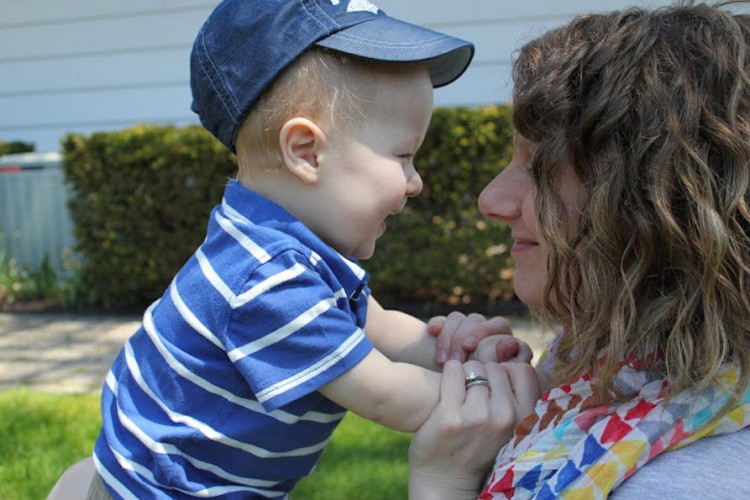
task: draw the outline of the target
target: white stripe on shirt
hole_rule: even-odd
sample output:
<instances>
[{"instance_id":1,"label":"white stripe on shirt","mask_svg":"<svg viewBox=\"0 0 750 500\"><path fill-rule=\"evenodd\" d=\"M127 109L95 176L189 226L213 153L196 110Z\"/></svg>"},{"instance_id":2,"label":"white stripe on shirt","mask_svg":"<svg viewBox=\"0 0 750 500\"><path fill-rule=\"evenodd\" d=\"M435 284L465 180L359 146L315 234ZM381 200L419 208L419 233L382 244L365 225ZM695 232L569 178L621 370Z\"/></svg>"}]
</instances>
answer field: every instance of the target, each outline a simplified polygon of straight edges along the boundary
<instances>
[{"instance_id":1,"label":"white stripe on shirt","mask_svg":"<svg viewBox=\"0 0 750 500\"><path fill-rule=\"evenodd\" d=\"M341 345L333 352L315 364L302 371L263 390L255 395L260 402L264 402L280 394L288 391L324 372L332 365L336 363L346 356L364 337L364 332L358 327L353 334Z\"/></svg>"},{"instance_id":2,"label":"white stripe on shirt","mask_svg":"<svg viewBox=\"0 0 750 500\"><path fill-rule=\"evenodd\" d=\"M236 297L232 291L220 277L216 272L206 256L200 248L198 248L195 253L197 259L203 274L205 277L218 293L223 296L227 303L231 303Z\"/></svg>"},{"instance_id":3,"label":"white stripe on shirt","mask_svg":"<svg viewBox=\"0 0 750 500\"><path fill-rule=\"evenodd\" d=\"M215 497L224 494L241 491L256 493L268 497L278 496L282 492L255 488L247 486L233 485L231 486L217 486L209 488L204 488L200 490L188 490L181 488L176 488L172 487L169 491L176 491L188 495L196 497L205 498ZM113 455L123 469L131 470L145 479L155 485L160 485L151 470L137 463L130 460L115 450L110 447Z\"/></svg>"},{"instance_id":4,"label":"white stripe on shirt","mask_svg":"<svg viewBox=\"0 0 750 500\"><path fill-rule=\"evenodd\" d=\"M152 304L145 312L143 324L144 330L159 353L175 373L205 390L207 392L253 412L266 415L286 424L293 424L299 421L311 421L319 423L328 423L338 421L345 413L328 414L320 412L308 412L300 416L295 415L282 410L267 412L259 402L255 400L241 397L198 376L176 359L162 342L161 337L153 321L152 309L156 305Z\"/></svg>"},{"instance_id":5,"label":"white stripe on shirt","mask_svg":"<svg viewBox=\"0 0 750 500\"><path fill-rule=\"evenodd\" d=\"M269 261L271 257L265 250L234 226L231 220L221 215L218 210L215 215L215 219L224 230L228 234L231 236L257 260L261 263L265 263Z\"/></svg>"},{"instance_id":6,"label":"white stripe on shirt","mask_svg":"<svg viewBox=\"0 0 750 500\"><path fill-rule=\"evenodd\" d=\"M366 274L364 269L360 266L354 262L340 254L342 260L347 264L350 269L359 280L363 280Z\"/></svg>"},{"instance_id":7,"label":"white stripe on shirt","mask_svg":"<svg viewBox=\"0 0 750 500\"><path fill-rule=\"evenodd\" d=\"M210 472L223 479L244 485L252 488L277 486L278 482L248 478L230 473L214 464L208 463L195 458L169 443L159 443L152 439L144 432L118 408L118 417L124 428L131 432L133 436L137 439L152 452L158 455L175 455L183 458L197 469ZM116 457L121 466L125 469L135 471L153 482L156 482L149 470L142 467L138 463L124 457L110 446L110 449Z\"/></svg>"},{"instance_id":8,"label":"white stripe on shirt","mask_svg":"<svg viewBox=\"0 0 750 500\"><path fill-rule=\"evenodd\" d=\"M253 225L254 223L247 218L238 211L227 202L226 198L223 198L221 203L223 211L230 217L248 225Z\"/></svg>"},{"instance_id":9,"label":"white stripe on shirt","mask_svg":"<svg viewBox=\"0 0 750 500\"><path fill-rule=\"evenodd\" d=\"M322 300L285 325L259 339L234 349L228 352L229 358L234 362L239 360L264 348L274 344L293 334L303 327L328 310L336 305L336 300L332 298Z\"/></svg>"},{"instance_id":10,"label":"white stripe on shirt","mask_svg":"<svg viewBox=\"0 0 750 500\"><path fill-rule=\"evenodd\" d=\"M237 296L230 302L230 306L235 309L249 302L258 296L281 284L291 280L304 273L307 269L299 263L295 263L292 267L267 278L253 287L249 290Z\"/></svg>"},{"instance_id":11,"label":"white stripe on shirt","mask_svg":"<svg viewBox=\"0 0 750 500\"><path fill-rule=\"evenodd\" d=\"M327 441L311 446L299 448L285 452L274 452L229 437L195 418L171 410L152 390L146 383L137 364L131 343L127 341L125 345L125 360L133 379L146 394L152 399L154 403L162 409L173 422L183 424L200 432L209 439L227 446L242 450L260 458L270 458L304 456L314 453L324 448Z\"/></svg>"},{"instance_id":12,"label":"white stripe on shirt","mask_svg":"<svg viewBox=\"0 0 750 500\"><path fill-rule=\"evenodd\" d=\"M177 311L180 315L194 330L223 351L227 350L221 342L192 312L182 299L177 288L176 279L175 277L170 286L170 296L174 304Z\"/></svg>"},{"instance_id":13,"label":"white stripe on shirt","mask_svg":"<svg viewBox=\"0 0 750 500\"><path fill-rule=\"evenodd\" d=\"M94 462L97 472L101 477L104 482L116 491L118 495L119 495L127 500L138 500L138 498L134 495L104 467L95 454L93 456Z\"/></svg>"},{"instance_id":14,"label":"white stripe on shirt","mask_svg":"<svg viewBox=\"0 0 750 500\"><path fill-rule=\"evenodd\" d=\"M132 435L136 439L152 452L158 455L175 455L183 458L197 469L211 472L218 477L252 487L275 487L279 482L255 479L237 475L230 473L214 464L200 460L184 452L175 445L168 443L161 443L154 440L146 433L139 428L136 423L123 413L119 405L117 408L118 420ZM109 447L122 467L127 470L136 471L137 463L123 457L110 445ZM108 377L107 384L116 398L118 386L114 377ZM154 482L153 476L140 473Z\"/></svg>"},{"instance_id":15,"label":"white stripe on shirt","mask_svg":"<svg viewBox=\"0 0 750 500\"><path fill-rule=\"evenodd\" d=\"M317 253L313 251L312 251L308 259L310 263L314 266L315 266L322 260L321 256Z\"/></svg>"},{"instance_id":16,"label":"white stripe on shirt","mask_svg":"<svg viewBox=\"0 0 750 500\"><path fill-rule=\"evenodd\" d=\"M270 290L274 287L293 279L306 271L305 267L296 262L291 268L280 272L268 278L254 286L249 290L239 295L235 295L230 288L215 271L208 258L199 247L195 254L203 274L209 282L233 309L240 307L262 294Z\"/></svg>"}]
</instances>

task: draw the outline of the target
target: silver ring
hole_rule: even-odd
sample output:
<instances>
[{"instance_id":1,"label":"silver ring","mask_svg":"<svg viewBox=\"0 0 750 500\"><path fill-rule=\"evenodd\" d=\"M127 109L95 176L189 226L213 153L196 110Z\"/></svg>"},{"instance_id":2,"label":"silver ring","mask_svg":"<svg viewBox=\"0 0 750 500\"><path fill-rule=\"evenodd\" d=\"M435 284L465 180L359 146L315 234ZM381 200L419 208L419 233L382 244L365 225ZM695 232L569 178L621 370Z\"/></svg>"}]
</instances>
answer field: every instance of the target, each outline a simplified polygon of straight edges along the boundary
<instances>
[{"instance_id":1,"label":"silver ring","mask_svg":"<svg viewBox=\"0 0 750 500\"><path fill-rule=\"evenodd\" d=\"M465 379L465 388L467 389L472 386L477 385L484 385L489 387L489 383L487 378L476 373L477 372L470 371L467 375Z\"/></svg>"}]
</instances>

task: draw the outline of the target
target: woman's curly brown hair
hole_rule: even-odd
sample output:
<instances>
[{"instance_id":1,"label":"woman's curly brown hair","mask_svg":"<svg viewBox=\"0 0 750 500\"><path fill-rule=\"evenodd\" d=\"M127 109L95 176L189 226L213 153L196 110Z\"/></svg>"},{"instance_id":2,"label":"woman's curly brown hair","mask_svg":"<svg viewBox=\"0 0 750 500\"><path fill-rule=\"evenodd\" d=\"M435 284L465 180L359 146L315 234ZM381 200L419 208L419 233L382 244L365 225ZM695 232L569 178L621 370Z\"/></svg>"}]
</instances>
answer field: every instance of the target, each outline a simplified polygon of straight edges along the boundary
<instances>
[{"instance_id":1,"label":"woman's curly brown hair","mask_svg":"<svg viewBox=\"0 0 750 500\"><path fill-rule=\"evenodd\" d=\"M635 8L605 15L586 15L527 44L520 51L514 65L514 121L517 132L540 145L531 165L537 191L536 206L539 223L550 250L545 310L568 326L557 351L563 381L594 368L602 394L617 394L612 383L618 361L632 355L660 354L657 369L671 379L673 392L714 382L720 365L731 358L737 365L742 378L737 393L750 377L750 80L750 17L730 12L728 2L711 6L692 2L650 11ZM568 160L591 194L583 212L580 231L572 239L564 234L565 209L556 191L560 165ZM605 348L609 356L603 366L595 366L598 351Z\"/></svg>"}]
</instances>

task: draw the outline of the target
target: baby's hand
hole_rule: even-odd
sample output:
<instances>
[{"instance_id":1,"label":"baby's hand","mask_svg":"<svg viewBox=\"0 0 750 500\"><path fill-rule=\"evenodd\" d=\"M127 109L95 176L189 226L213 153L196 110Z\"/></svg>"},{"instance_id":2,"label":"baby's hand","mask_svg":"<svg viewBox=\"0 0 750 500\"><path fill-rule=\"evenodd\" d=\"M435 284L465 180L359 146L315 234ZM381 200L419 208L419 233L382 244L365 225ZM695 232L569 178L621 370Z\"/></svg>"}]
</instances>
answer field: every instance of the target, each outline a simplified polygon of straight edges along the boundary
<instances>
[{"instance_id":1,"label":"baby's hand","mask_svg":"<svg viewBox=\"0 0 750 500\"><path fill-rule=\"evenodd\" d=\"M484 363L499 362L497 363L507 362L530 363L533 357L533 352L527 343L510 335L501 334L489 336L483 339L472 353L469 359L474 359Z\"/></svg>"},{"instance_id":2,"label":"baby's hand","mask_svg":"<svg viewBox=\"0 0 750 500\"><path fill-rule=\"evenodd\" d=\"M482 339L499 334L506 334L502 336L512 338L510 324L507 319L499 316L487 319L482 314L474 313L468 315L458 312L453 312L446 316L437 316L430 319L427 324L427 329L430 334L436 337L436 350L435 359L438 364L444 364L447 360L452 359L464 362L469 354L476 349Z\"/></svg>"}]
</instances>

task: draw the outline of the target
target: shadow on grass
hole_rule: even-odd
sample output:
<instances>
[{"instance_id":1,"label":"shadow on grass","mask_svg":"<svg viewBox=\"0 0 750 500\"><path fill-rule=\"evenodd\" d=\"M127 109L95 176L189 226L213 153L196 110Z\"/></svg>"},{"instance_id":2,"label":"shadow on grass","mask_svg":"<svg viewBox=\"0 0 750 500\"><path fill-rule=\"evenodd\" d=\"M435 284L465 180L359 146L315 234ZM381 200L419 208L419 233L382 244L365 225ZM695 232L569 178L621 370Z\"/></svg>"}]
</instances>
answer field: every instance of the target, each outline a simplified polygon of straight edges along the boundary
<instances>
[{"instance_id":1,"label":"shadow on grass","mask_svg":"<svg viewBox=\"0 0 750 500\"><path fill-rule=\"evenodd\" d=\"M337 430L313 473L298 484L291 496L292 500L319 500L336 498L379 499L407 499L408 471L407 451L412 435L397 432L349 414Z\"/></svg>"}]
</instances>

